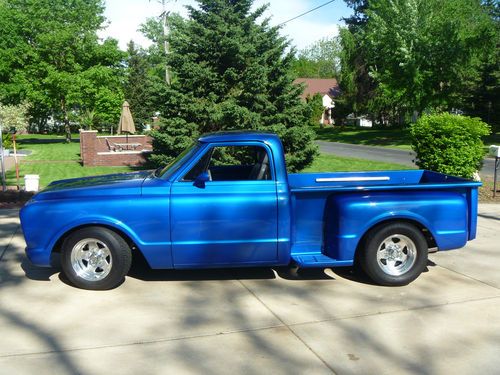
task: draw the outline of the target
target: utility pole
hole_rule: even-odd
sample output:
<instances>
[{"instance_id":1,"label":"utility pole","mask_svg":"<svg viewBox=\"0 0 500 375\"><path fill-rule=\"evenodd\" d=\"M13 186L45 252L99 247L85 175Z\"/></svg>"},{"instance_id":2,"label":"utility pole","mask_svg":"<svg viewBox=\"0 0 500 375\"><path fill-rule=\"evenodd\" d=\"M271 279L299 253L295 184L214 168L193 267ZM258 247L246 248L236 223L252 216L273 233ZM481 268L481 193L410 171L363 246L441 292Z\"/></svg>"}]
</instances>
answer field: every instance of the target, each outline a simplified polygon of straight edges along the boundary
<instances>
[{"instance_id":1,"label":"utility pole","mask_svg":"<svg viewBox=\"0 0 500 375\"><path fill-rule=\"evenodd\" d=\"M168 38L170 31L169 25L168 22L168 18L170 14L170 11L167 11L166 7L166 3L172 1L170 0L161 0L162 8L162 12L160 16L160 20L161 18L163 23L164 41L164 48L165 56L167 57L169 53L169 45ZM165 80L168 86L171 84L171 80L168 63L166 63L165 74Z\"/></svg>"}]
</instances>

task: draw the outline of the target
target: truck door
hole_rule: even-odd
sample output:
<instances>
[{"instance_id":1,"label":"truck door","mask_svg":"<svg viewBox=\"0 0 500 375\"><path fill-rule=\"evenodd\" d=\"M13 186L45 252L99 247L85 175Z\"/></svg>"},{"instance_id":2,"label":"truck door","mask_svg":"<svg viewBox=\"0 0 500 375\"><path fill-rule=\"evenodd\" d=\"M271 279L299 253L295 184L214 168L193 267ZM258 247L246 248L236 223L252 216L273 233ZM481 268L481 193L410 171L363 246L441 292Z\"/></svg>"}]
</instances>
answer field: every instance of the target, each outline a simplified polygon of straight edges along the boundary
<instances>
[{"instance_id":1,"label":"truck door","mask_svg":"<svg viewBox=\"0 0 500 375\"><path fill-rule=\"evenodd\" d=\"M171 190L171 235L174 267L179 268L196 266L201 267L205 266L253 264L271 264L277 260L277 231L278 219L276 183L273 162L270 149L262 143L244 142L227 146L223 143L211 145L192 167L173 183Z\"/></svg>"}]
</instances>

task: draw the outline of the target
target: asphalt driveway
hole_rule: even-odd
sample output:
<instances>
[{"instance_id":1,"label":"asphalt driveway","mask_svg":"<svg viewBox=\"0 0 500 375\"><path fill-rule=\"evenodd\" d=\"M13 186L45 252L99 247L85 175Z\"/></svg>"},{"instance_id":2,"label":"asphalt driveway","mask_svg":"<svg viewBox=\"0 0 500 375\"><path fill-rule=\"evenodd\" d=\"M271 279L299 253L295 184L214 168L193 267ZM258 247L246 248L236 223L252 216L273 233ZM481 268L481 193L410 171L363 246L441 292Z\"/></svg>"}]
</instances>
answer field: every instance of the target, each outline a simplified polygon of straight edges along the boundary
<instances>
[{"instance_id":1,"label":"asphalt driveway","mask_svg":"<svg viewBox=\"0 0 500 375\"><path fill-rule=\"evenodd\" d=\"M500 205L480 205L478 238L461 250L432 254L427 271L409 286L394 288L376 286L344 269L307 272L296 280L281 270L267 269L188 271L152 271L139 262L132 270L125 283L115 290L102 292L85 291L68 286L57 270L33 268L22 255L24 246L16 210L0 210L0 374L176 374L402 374L497 374L500 365Z\"/></svg>"}]
</instances>

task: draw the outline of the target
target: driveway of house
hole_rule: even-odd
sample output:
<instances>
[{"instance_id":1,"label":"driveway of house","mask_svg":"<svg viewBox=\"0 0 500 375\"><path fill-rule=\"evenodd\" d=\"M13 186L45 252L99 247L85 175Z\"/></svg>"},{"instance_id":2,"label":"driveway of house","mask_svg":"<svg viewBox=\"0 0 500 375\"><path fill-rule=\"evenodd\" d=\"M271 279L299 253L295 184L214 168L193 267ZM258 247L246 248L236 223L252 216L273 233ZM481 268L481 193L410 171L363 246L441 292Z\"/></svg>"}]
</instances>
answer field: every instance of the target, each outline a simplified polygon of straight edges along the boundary
<instances>
[{"instance_id":1,"label":"driveway of house","mask_svg":"<svg viewBox=\"0 0 500 375\"><path fill-rule=\"evenodd\" d=\"M431 254L428 269L416 282L404 287L391 288L376 286L344 269L308 272L296 280L280 270L265 269L190 271L152 271L141 265L135 266L124 284L115 290L99 292L81 290L68 286L57 270L36 268L28 264L23 254L24 243L19 226L17 210L0 210L0 374L203 374L429 374L497 374L500 365L500 205L480 205L478 238L461 250Z\"/></svg>"}]
</instances>

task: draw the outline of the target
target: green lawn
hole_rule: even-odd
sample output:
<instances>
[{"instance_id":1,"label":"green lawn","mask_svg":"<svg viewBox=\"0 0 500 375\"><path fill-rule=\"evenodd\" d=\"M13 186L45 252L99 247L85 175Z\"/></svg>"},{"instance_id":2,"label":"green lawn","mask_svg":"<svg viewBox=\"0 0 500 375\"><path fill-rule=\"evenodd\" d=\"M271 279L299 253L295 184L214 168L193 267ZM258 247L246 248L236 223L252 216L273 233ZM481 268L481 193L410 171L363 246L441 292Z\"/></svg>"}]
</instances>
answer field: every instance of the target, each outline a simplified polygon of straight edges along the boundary
<instances>
[{"instance_id":1,"label":"green lawn","mask_svg":"<svg viewBox=\"0 0 500 375\"><path fill-rule=\"evenodd\" d=\"M27 174L36 174L40 176L40 186L43 187L56 180L78 177L96 175L125 172L136 170L138 169L134 167L83 167L80 163L80 152L79 139L74 136L72 143L66 143L64 136L46 135L24 135L18 137L17 145L19 150L31 150L32 154L25 157L19 157L20 163L20 184L24 185L23 176ZM7 185L16 185L15 169L7 171Z\"/></svg>"},{"instance_id":2,"label":"green lawn","mask_svg":"<svg viewBox=\"0 0 500 375\"><path fill-rule=\"evenodd\" d=\"M349 171L363 171L386 170L400 170L409 169L411 168L401 164L380 162L363 159L341 157L328 154L321 154L315 160L311 166L303 170L302 172L326 172Z\"/></svg>"},{"instance_id":3,"label":"green lawn","mask_svg":"<svg viewBox=\"0 0 500 375\"><path fill-rule=\"evenodd\" d=\"M326 127L322 128L318 126L315 130L317 135L317 140L346 143L351 144L356 144L388 147L409 150L411 149L408 130L399 128L389 129L366 129L350 127Z\"/></svg>"}]
</instances>

